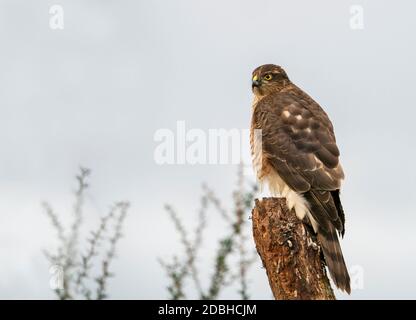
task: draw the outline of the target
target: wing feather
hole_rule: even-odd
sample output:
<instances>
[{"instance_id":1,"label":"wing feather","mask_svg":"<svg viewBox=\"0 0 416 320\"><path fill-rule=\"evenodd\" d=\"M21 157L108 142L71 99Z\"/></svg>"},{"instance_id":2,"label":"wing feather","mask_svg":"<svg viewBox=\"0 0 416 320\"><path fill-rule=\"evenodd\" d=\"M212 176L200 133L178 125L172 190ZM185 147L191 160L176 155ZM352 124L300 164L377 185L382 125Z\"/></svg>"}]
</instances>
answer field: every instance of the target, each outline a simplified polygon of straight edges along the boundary
<instances>
[{"instance_id":1,"label":"wing feather","mask_svg":"<svg viewBox=\"0 0 416 320\"><path fill-rule=\"evenodd\" d=\"M294 190L303 194L312 207L310 212L323 230L328 230L330 222L339 232L343 230L343 219L340 219L337 206L331 193L339 189L344 176L342 168L339 162L339 152L336 142L332 124L327 115L321 107L301 90L293 85L292 90L271 94L258 102L253 113L253 128L262 130L262 139L263 153L267 158L268 163L272 166L283 180Z\"/></svg>"}]
</instances>

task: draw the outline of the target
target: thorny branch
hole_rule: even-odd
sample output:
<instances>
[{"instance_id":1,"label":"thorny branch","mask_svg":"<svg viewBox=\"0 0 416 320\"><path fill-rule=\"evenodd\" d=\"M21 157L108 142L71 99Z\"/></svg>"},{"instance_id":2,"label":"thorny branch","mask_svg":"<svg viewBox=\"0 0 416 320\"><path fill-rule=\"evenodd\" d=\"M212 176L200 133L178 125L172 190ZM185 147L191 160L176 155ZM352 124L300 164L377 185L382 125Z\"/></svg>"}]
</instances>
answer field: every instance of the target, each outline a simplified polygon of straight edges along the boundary
<instances>
[{"instance_id":1,"label":"thorny branch","mask_svg":"<svg viewBox=\"0 0 416 320\"><path fill-rule=\"evenodd\" d=\"M85 194L89 186L87 180L90 174L90 170L81 167L79 175L76 176L77 184L77 188L74 193L73 220L67 232L61 223L59 217L48 203L44 202L43 205L45 211L57 233L59 244L54 255L49 252L44 253L52 266L58 266L62 273L62 286L54 290L60 300L83 298L86 299L102 299L106 297L106 280L111 274L108 269L110 263L114 257L116 248L116 244L121 236L121 230L123 222L129 206L128 202L120 202L115 204L111 209L109 213L105 215L100 219L100 223L96 231L91 232L91 238L87 240L88 245L86 254L82 255L79 250L80 230L83 223L85 198ZM101 260L102 270L103 274L96 278L97 286L97 295L93 297L91 288L89 288L87 282L91 282L92 278L90 272L93 267L93 259L100 255L99 245L104 245L107 241L110 248ZM112 220L116 221L113 233L107 240L104 236L107 231L107 227Z\"/></svg>"},{"instance_id":2,"label":"thorny branch","mask_svg":"<svg viewBox=\"0 0 416 320\"><path fill-rule=\"evenodd\" d=\"M191 240L177 213L167 204L166 209L170 216L179 235L185 257L182 261L176 254L170 263L159 260L170 281L168 288L170 299L182 299L186 298L184 287L188 277L191 279L200 299L216 299L224 288L237 280L240 286L239 294L242 299L249 299L248 288L247 271L257 257L255 250L250 255L246 248L247 234L246 225L257 188L253 185L247 190L241 166L238 175L237 189L233 194L233 204L232 215L225 209L213 190L204 185L201 200L201 207L199 211L197 226L194 231L194 236ZM203 234L207 224L207 211L210 205L218 212L223 221L230 231L227 235L218 239L218 248L214 260L213 271L206 290L203 289L200 278L201 271L196 267L196 262L203 239ZM237 257L237 266L229 266L231 256Z\"/></svg>"},{"instance_id":3,"label":"thorny branch","mask_svg":"<svg viewBox=\"0 0 416 320\"><path fill-rule=\"evenodd\" d=\"M122 236L121 232L123 223L129 207L129 203L123 202L115 204L115 208L120 212L117 218L115 226L115 231L113 235L109 238L110 246L109 250L106 253L104 258L101 263L102 267L102 273L95 279L98 284L97 293L97 300L101 300L107 297L106 289L107 283L108 278L114 276L113 273L110 272L109 267L114 258L116 254L116 246L118 242Z\"/></svg>"}]
</instances>

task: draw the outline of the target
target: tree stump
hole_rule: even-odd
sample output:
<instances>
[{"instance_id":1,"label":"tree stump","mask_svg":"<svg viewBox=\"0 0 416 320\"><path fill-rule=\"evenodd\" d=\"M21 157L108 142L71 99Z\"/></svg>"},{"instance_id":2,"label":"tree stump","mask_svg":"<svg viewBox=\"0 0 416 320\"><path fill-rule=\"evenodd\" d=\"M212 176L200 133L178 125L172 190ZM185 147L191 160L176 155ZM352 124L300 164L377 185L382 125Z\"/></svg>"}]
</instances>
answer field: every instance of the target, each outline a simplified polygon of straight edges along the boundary
<instances>
[{"instance_id":1,"label":"tree stump","mask_svg":"<svg viewBox=\"0 0 416 320\"><path fill-rule=\"evenodd\" d=\"M324 261L321 255L318 243L311 229L296 217L294 210L288 211L285 198L264 198L260 201L255 199L255 206L252 211L253 234L257 249L267 273L269 283L275 299L290 300L336 300L327 276Z\"/></svg>"}]
</instances>

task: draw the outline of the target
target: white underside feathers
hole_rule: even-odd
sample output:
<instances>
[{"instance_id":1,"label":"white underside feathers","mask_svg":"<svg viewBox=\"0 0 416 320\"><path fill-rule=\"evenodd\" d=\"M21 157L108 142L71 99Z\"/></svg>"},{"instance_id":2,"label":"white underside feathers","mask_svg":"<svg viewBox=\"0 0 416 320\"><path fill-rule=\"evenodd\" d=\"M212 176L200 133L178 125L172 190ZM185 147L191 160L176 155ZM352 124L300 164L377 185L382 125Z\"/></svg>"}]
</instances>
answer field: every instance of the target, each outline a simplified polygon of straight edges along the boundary
<instances>
[{"instance_id":1,"label":"white underside feathers","mask_svg":"<svg viewBox=\"0 0 416 320\"><path fill-rule=\"evenodd\" d=\"M285 197L287 206L290 210L294 209L297 217L302 221L306 215L309 219L315 232L318 230L318 225L316 221L312 216L310 212L308 204L305 198L300 194L290 188L276 172L273 172L268 175L262 179L261 184L267 182L268 187L272 197Z\"/></svg>"}]
</instances>

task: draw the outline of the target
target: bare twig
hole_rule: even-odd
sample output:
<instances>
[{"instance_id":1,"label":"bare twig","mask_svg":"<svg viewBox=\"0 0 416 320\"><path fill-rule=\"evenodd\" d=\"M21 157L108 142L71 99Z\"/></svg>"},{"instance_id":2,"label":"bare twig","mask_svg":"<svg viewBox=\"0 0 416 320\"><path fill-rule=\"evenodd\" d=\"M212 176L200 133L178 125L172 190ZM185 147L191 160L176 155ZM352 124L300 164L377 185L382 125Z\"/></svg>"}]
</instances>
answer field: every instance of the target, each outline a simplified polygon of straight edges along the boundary
<instances>
[{"instance_id":1,"label":"bare twig","mask_svg":"<svg viewBox=\"0 0 416 320\"><path fill-rule=\"evenodd\" d=\"M203 195L201 199L201 208L198 215L198 222L195 232L195 236L192 240L188 235L186 230L178 216L171 206L166 206L166 209L170 216L180 237L181 243L184 249L184 253L186 258L181 262L175 254L171 263L160 260L160 263L170 280L170 284L167 288L171 299L183 299L187 297L184 288L184 284L187 278L191 277L200 299L217 299L223 288L238 280L240 284L239 294L242 299L248 299L248 288L247 271L257 257L254 253L252 257L248 257L249 253L246 248L247 244L247 231L246 221L248 217L256 189L254 188L246 191L243 173L240 169L237 190L233 193L234 207L231 214L228 213L217 196L214 191L205 185L203 185ZM203 232L207 225L206 221L208 205L210 205L217 211L224 222L229 229L229 233L218 241L219 245L215 257L212 274L209 279L209 284L205 292L202 286L200 279L200 271L197 267L195 262L203 239ZM231 255L238 255L238 264L237 268L229 266ZM236 268L238 273L233 273Z\"/></svg>"},{"instance_id":2,"label":"bare twig","mask_svg":"<svg viewBox=\"0 0 416 320\"><path fill-rule=\"evenodd\" d=\"M104 258L102 262L102 274L95 279L98 284L96 299L99 300L105 299L107 296L106 290L107 282L108 278L114 276L109 270L110 265L114 258L116 253L116 247L117 243L122 236L121 232L123 223L129 207L129 202L120 202L115 205L115 209L119 212L116 222L114 235L109 238L110 245L110 249L106 253Z\"/></svg>"},{"instance_id":3,"label":"bare twig","mask_svg":"<svg viewBox=\"0 0 416 320\"><path fill-rule=\"evenodd\" d=\"M85 255L81 255L78 248L80 235L80 231L83 221L83 211L85 199L85 193L88 188L87 178L90 174L90 170L80 167L80 174L76 176L77 184L77 188L74 193L75 201L73 208L73 220L67 233L56 214L48 203L43 203L43 207L53 226L57 233L59 245L55 254L48 252L44 253L51 264L59 267L62 272L62 287L54 290L58 297L63 300L70 299L75 299L80 296L86 299L92 299L92 288L87 285L87 281L91 279L90 272L93 266L92 259L99 255L99 244L105 241L104 234L110 220L115 219L114 234L108 238L109 248L104 257L101 263L102 274L95 278L97 285L97 299L102 299L107 297L106 288L106 281L111 274L109 271L109 266L115 255L116 244L120 238L122 225L129 206L127 202L120 202L113 206L108 214L100 219L100 223L96 231L91 232L91 238L87 240L89 245Z\"/></svg>"},{"instance_id":4,"label":"bare twig","mask_svg":"<svg viewBox=\"0 0 416 320\"><path fill-rule=\"evenodd\" d=\"M86 254L81 256L81 266L77 272L76 281L75 279L76 291L77 293L81 293L86 299L90 300L92 297L92 293L91 289L87 286L85 282L89 277L89 273L92 266L92 261L94 257L98 255L98 247L99 243L103 240L103 234L107 227L108 221L114 217L115 211L116 206L113 206L110 211L106 216L102 217L99 227L96 231L91 232L91 238L87 240L89 243L89 247Z\"/></svg>"}]
</instances>

